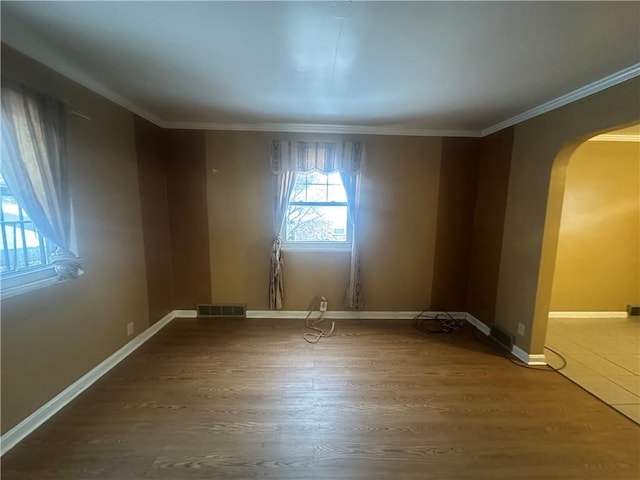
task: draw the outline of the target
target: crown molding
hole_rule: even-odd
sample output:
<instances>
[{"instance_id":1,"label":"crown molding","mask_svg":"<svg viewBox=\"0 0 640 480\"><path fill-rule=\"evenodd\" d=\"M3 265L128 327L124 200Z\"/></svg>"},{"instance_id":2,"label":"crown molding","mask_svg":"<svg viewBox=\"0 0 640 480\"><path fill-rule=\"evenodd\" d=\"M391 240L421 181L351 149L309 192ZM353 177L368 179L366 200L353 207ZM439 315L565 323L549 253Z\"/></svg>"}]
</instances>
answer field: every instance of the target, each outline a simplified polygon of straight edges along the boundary
<instances>
[{"instance_id":1,"label":"crown molding","mask_svg":"<svg viewBox=\"0 0 640 480\"><path fill-rule=\"evenodd\" d=\"M54 51L49 45L42 42L32 34L30 29L25 26L20 22L8 22L2 26L2 42L23 54L43 64L49 68L133 113L160 127L164 127L163 121L154 115L106 87L102 84L69 64L65 59Z\"/></svg>"},{"instance_id":2,"label":"crown molding","mask_svg":"<svg viewBox=\"0 0 640 480\"><path fill-rule=\"evenodd\" d=\"M178 129L245 131L299 133L330 134L389 135L402 136L449 137L480 137L482 133L478 130L427 129L406 127L384 126L341 125L323 124L285 123L220 123L198 122L163 122L163 128Z\"/></svg>"},{"instance_id":3,"label":"crown molding","mask_svg":"<svg viewBox=\"0 0 640 480\"><path fill-rule=\"evenodd\" d=\"M610 134L604 134L598 135L589 139L588 141L593 142L631 142L640 143L640 135L636 135L630 134L631 135L617 134L612 133Z\"/></svg>"},{"instance_id":4,"label":"crown molding","mask_svg":"<svg viewBox=\"0 0 640 480\"><path fill-rule=\"evenodd\" d=\"M601 91L630 79L634 78L640 75L640 63L636 63L620 71L577 89L539 106L482 130L481 135L483 137L538 116Z\"/></svg>"},{"instance_id":5,"label":"crown molding","mask_svg":"<svg viewBox=\"0 0 640 480\"><path fill-rule=\"evenodd\" d=\"M359 134L372 135L459 137L483 137L530 119L573 102L640 75L640 62L548 102L482 130L429 129L393 126L332 125L328 124L284 123L227 123L205 122L175 122L163 120L113 91L69 64L63 57L41 41L25 26L11 22L3 26L3 42L57 72L135 114L162 128L182 129L307 133Z\"/></svg>"}]
</instances>

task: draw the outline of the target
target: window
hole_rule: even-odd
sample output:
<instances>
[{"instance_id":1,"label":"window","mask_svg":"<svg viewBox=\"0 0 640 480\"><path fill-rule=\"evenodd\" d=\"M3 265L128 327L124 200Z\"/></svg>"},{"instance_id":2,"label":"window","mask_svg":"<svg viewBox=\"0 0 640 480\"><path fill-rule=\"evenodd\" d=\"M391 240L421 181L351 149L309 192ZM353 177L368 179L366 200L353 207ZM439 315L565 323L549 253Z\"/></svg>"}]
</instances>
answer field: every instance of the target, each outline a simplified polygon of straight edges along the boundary
<instances>
[{"instance_id":1,"label":"window","mask_svg":"<svg viewBox=\"0 0 640 480\"><path fill-rule=\"evenodd\" d=\"M339 172L327 174L316 172L308 173L298 173L293 187L285 220L283 236L286 244L305 247L337 247L350 245L351 237L351 229L349 219L347 197Z\"/></svg>"},{"instance_id":2,"label":"window","mask_svg":"<svg viewBox=\"0 0 640 480\"><path fill-rule=\"evenodd\" d=\"M82 273L80 261L71 250L71 208L64 135L66 115L66 106L59 101L3 79L1 96L2 164L0 168L0 267L2 297L6 297L52 283L57 280L76 278Z\"/></svg>"},{"instance_id":3,"label":"window","mask_svg":"<svg viewBox=\"0 0 640 480\"><path fill-rule=\"evenodd\" d=\"M11 192L0 171L0 197L1 201L0 218L0 274L2 278L3 297L7 293L18 293L27 289L20 287L31 286L36 282L52 279L55 275L53 267L49 265L49 257L56 246L46 240L37 230L34 224Z\"/></svg>"},{"instance_id":4,"label":"window","mask_svg":"<svg viewBox=\"0 0 640 480\"><path fill-rule=\"evenodd\" d=\"M0 222L2 242L0 246L0 272L5 275L47 265L49 257L55 247L48 242L37 230L34 224L8 188L0 170L0 193L1 199Z\"/></svg>"}]
</instances>

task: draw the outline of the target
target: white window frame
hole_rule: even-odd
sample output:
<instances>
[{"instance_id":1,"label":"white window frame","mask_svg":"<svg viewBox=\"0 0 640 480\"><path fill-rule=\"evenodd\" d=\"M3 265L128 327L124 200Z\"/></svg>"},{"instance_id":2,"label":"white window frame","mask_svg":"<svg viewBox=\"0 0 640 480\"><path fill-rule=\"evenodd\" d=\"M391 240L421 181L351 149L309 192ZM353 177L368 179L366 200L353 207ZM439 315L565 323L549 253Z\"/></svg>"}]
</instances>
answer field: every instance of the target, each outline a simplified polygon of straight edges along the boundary
<instances>
[{"instance_id":1,"label":"white window frame","mask_svg":"<svg viewBox=\"0 0 640 480\"><path fill-rule=\"evenodd\" d=\"M53 284L59 281L53 265L47 265L40 267L35 267L14 272L7 274L3 274L1 280L1 287L0 294L3 299Z\"/></svg>"},{"instance_id":2,"label":"white window frame","mask_svg":"<svg viewBox=\"0 0 640 480\"><path fill-rule=\"evenodd\" d=\"M352 227L349 212L349 206L347 201L341 202L294 201L290 199L281 232L283 240L282 248L286 251L311 251L318 252L327 251L331 252L340 251L350 251L352 243ZM287 241L286 219L288 215L288 211L291 206L328 207L346 207L347 220L346 225L346 241ZM298 173L298 175L306 175L311 172L306 173ZM321 172L317 172L323 175L331 175ZM341 181L342 188L345 188Z\"/></svg>"},{"instance_id":3,"label":"white window frame","mask_svg":"<svg viewBox=\"0 0 640 480\"><path fill-rule=\"evenodd\" d=\"M58 280L56 274L54 265L47 263L45 264L22 268L14 271L4 272L0 273L0 297L6 298L54 283ZM7 234L4 226L0 225L2 231L1 235ZM19 209L24 211L21 205L17 203ZM46 241L43 236L39 234L41 239Z\"/></svg>"}]
</instances>

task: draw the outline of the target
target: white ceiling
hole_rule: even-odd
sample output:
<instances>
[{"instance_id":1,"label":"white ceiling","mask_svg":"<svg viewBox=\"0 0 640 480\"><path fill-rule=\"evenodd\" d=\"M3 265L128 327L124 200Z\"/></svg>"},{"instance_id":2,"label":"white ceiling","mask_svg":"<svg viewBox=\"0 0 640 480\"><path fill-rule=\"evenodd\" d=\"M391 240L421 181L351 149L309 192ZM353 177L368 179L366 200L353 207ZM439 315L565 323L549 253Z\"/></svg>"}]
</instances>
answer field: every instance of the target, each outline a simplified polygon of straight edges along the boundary
<instances>
[{"instance_id":1,"label":"white ceiling","mask_svg":"<svg viewBox=\"0 0 640 480\"><path fill-rule=\"evenodd\" d=\"M349 131L385 133L484 135L640 74L640 2L114 2L2 2L2 41L162 126L184 128L275 129L289 131Z\"/></svg>"}]
</instances>

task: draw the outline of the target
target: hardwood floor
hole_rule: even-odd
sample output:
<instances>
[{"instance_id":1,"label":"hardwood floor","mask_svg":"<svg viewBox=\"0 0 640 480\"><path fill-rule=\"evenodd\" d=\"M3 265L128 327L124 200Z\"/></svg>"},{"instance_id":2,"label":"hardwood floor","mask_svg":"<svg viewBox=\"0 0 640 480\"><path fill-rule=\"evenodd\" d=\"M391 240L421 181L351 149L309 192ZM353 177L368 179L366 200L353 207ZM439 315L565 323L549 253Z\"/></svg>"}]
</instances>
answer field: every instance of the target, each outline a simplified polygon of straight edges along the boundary
<instances>
[{"instance_id":1,"label":"hardwood floor","mask_svg":"<svg viewBox=\"0 0 640 480\"><path fill-rule=\"evenodd\" d=\"M173 322L42 427L2 458L2 480L85 479L342 479L602 479L638 479L640 475L640 427L555 372L537 371L518 367L471 337L470 330L448 335L424 335L413 330L409 321L337 321L335 335L313 346L302 341L302 320L210 320L180 319Z\"/></svg>"}]
</instances>

